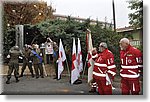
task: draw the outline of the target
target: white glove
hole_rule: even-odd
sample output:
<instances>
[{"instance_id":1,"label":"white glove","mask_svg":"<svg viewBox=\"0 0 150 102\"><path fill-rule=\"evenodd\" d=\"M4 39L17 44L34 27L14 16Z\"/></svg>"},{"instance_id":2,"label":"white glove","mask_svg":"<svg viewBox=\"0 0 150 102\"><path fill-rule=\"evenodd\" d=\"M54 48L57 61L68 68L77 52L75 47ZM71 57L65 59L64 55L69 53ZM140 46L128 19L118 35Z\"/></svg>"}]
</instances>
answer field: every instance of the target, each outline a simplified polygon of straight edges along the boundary
<instances>
[{"instance_id":1,"label":"white glove","mask_svg":"<svg viewBox=\"0 0 150 102\"><path fill-rule=\"evenodd\" d=\"M30 63L32 63L31 59L29 62Z\"/></svg>"},{"instance_id":2,"label":"white glove","mask_svg":"<svg viewBox=\"0 0 150 102\"><path fill-rule=\"evenodd\" d=\"M42 53L40 53L40 56L42 56Z\"/></svg>"},{"instance_id":3,"label":"white glove","mask_svg":"<svg viewBox=\"0 0 150 102\"><path fill-rule=\"evenodd\" d=\"M23 57L19 56L19 59L23 59Z\"/></svg>"},{"instance_id":4,"label":"white glove","mask_svg":"<svg viewBox=\"0 0 150 102\"><path fill-rule=\"evenodd\" d=\"M7 58L10 58L10 55L7 55Z\"/></svg>"}]
</instances>

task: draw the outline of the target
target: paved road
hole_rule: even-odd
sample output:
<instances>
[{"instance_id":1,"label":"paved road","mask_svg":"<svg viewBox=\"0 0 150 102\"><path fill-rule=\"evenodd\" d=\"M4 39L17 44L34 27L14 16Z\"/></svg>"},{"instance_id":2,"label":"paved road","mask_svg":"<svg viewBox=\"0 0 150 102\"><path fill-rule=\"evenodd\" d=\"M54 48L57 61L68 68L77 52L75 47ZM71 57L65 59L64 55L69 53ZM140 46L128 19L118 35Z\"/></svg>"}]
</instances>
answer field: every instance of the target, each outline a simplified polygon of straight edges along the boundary
<instances>
[{"instance_id":1,"label":"paved road","mask_svg":"<svg viewBox=\"0 0 150 102\"><path fill-rule=\"evenodd\" d=\"M6 76L3 76L3 83L4 81L3 86L4 86L3 89L3 94L91 94L87 92L89 88L86 82L83 79L83 83L78 85L71 85L69 82L69 78L65 77L62 77L62 79L58 81L52 77L48 77L36 79L37 78L32 78L29 76L25 76L22 78L21 78L19 83L17 83L15 82L15 78L12 78L11 80L11 84L5 84Z\"/></svg>"},{"instance_id":2,"label":"paved road","mask_svg":"<svg viewBox=\"0 0 150 102\"><path fill-rule=\"evenodd\" d=\"M37 78L31 78L31 76L25 76L21 78L20 77L20 82L18 83L15 82L15 78L13 77L12 76L11 83L12 84L5 84L6 78L6 76L1 76L3 80L3 93L1 94L41 94L45 95L45 94L62 95L71 95L69 94L76 95L97 95L97 93L89 93L89 88L88 84L87 84L85 79L81 81L84 83L76 85L71 85L69 82L69 78L66 76L62 77L62 79L60 80L56 80L52 78L54 77L48 77L36 79ZM120 94L120 90L119 88L115 88L117 89L113 90L113 94Z\"/></svg>"},{"instance_id":3,"label":"paved road","mask_svg":"<svg viewBox=\"0 0 150 102\"><path fill-rule=\"evenodd\" d=\"M87 83L87 79L83 79L82 82L82 84L75 85L71 85L69 82L69 77L67 76L66 75L67 72L63 74L62 79L58 81L54 79L53 78L54 73L54 69L50 70L50 68L46 66L46 70L47 70L49 76L42 78L37 78L39 79L33 78L29 75L28 69L25 73L27 73L24 77L20 78L20 82L18 83L15 82L15 79L13 75L11 79L11 84L5 84L6 79L7 71L6 69L9 67L5 66L2 68L4 68L3 72L0 76L0 77L2 80L2 84L1 83L0 85L2 85L3 92L2 94L40 94L45 95L49 94L58 95L92 95L97 95L97 93L89 93L89 87ZM119 95L121 94L120 85L120 77L115 77L115 79L113 85L116 88L113 91L113 95ZM141 89L143 89L142 87ZM52 74L49 74L50 73ZM142 91L141 92L142 94Z\"/></svg>"}]
</instances>

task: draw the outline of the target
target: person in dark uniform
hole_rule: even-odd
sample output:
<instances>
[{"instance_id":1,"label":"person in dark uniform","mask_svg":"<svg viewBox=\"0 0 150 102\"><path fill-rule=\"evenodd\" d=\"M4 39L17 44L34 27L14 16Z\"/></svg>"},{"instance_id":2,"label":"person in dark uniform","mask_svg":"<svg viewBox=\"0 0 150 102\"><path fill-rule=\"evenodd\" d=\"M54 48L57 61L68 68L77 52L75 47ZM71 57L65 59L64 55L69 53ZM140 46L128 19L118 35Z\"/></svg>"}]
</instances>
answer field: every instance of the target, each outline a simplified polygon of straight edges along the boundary
<instances>
[{"instance_id":1,"label":"person in dark uniform","mask_svg":"<svg viewBox=\"0 0 150 102\"><path fill-rule=\"evenodd\" d=\"M10 84L11 75L14 69L14 75L16 79L16 82L19 82L18 76L19 78L19 71L18 73L19 69L19 59L18 61L19 56L23 56L22 55L21 51L20 51L18 46L16 46L12 47L9 51L9 56L8 54L7 58L10 58L9 65L8 63L9 67L7 78L6 84Z\"/></svg>"},{"instance_id":2,"label":"person in dark uniform","mask_svg":"<svg viewBox=\"0 0 150 102\"><path fill-rule=\"evenodd\" d=\"M34 76L32 66L32 62L31 58L30 54L31 56L31 50L29 49L27 44L25 44L24 48L22 54L23 52L23 64L21 74L19 77L23 77L24 69L25 71L27 65L29 69L32 76L33 78Z\"/></svg>"},{"instance_id":3,"label":"person in dark uniform","mask_svg":"<svg viewBox=\"0 0 150 102\"><path fill-rule=\"evenodd\" d=\"M40 74L41 78L44 78L43 72L43 68L42 64L43 60L41 56L40 55L40 49L38 49L34 44L33 46L33 50L31 50L31 55L33 58L33 64L36 76L36 78L39 78L39 72L40 70Z\"/></svg>"}]
</instances>

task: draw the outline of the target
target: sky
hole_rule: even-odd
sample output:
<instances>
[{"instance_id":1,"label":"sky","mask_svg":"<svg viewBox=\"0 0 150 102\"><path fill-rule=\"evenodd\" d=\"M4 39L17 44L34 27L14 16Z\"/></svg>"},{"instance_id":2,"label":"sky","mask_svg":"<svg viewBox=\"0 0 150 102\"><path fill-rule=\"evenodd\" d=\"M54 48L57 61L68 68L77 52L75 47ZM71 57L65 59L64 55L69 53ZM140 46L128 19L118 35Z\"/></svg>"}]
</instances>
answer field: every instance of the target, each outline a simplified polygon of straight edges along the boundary
<instances>
[{"instance_id":1,"label":"sky","mask_svg":"<svg viewBox=\"0 0 150 102\"><path fill-rule=\"evenodd\" d=\"M56 9L56 12L54 13L59 14L72 16L76 17L87 18L91 17L90 18L95 20L98 19L100 21L106 21L110 23L113 22L112 4L112 0L45 0L43 1L47 1L48 5L52 5L53 8ZM128 14L132 12L128 7L129 4L128 4L127 0L114 0L115 5L116 17L116 27L119 28L125 27L129 26L129 23Z\"/></svg>"},{"instance_id":2,"label":"sky","mask_svg":"<svg viewBox=\"0 0 150 102\"><path fill-rule=\"evenodd\" d=\"M48 5L52 5L53 8L56 9L55 15L56 14L57 14L69 16L84 18L88 18L96 20L97 18L100 21L104 22L106 21L110 23L113 22L113 15L112 4L112 0L37 0L40 1L46 1ZM114 0L115 5L116 25L117 28L121 28L129 26L129 21L128 14L132 12L128 7L128 2L126 2L130 0ZM17 1L15 0L2 0L5 1ZM26 0L17 0L20 1L28 1ZM36 0L31 0L34 1L38 1Z\"/></svg>"}]
</instances>

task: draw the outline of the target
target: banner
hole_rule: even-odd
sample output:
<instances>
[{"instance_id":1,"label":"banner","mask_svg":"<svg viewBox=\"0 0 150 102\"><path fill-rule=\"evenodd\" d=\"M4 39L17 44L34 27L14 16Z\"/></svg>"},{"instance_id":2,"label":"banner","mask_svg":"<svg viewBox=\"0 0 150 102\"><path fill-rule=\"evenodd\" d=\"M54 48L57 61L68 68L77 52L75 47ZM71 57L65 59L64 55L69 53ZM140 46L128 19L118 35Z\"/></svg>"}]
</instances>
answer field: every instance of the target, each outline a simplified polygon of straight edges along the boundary
<instances>
[{"instance_id":1,"label":"banner","mask_svg":"<svg viewBox=\"0 0 150 102\"><path fill-rule=\"evenodd\" d=\"M63 47L61 39L60 40L59 47L59 51L58 64L58 79L60 79L60 76L64 69L63 63L66 59L66 55Z\"/></svg>"},{"instance_id":2,"label":"banner","mask_svg":"<svg viewBox=\"0 0 150 102\"><path fill-rule=\"evenodd\" d=\"M77 57L77 64L79 72L79 73L83 71L83 63L82 58L81 45L79 37L78 40L78 44Z\"/></svg>"},{"instance_id":3,"label":"banner","mask_svg":"<svg viewBox=\"0 0 150 102\"><path fill-rule=\"evenodd\" d=\"M92 81L93 77L93 72L94 64L94 60L92 58L92 50L93 48L91 34L91 32L88 28L86 38L87 42L86 40L87 45L88 57L88 83L90 83Z\"/></svg>"},{"instance_id":4,"label":"banner","mask_svg":"<svg viewBox=\"0 0 150 102\"><path fill-rule=\"evenodd\" d=\"M76 47L75 42L75 38L73 38L73 43L72 56L72 63L71 76L71 84L72 84L78 79L79 75L79 71L77 67L76 53Z\"/></svg>"}]
</instances>

